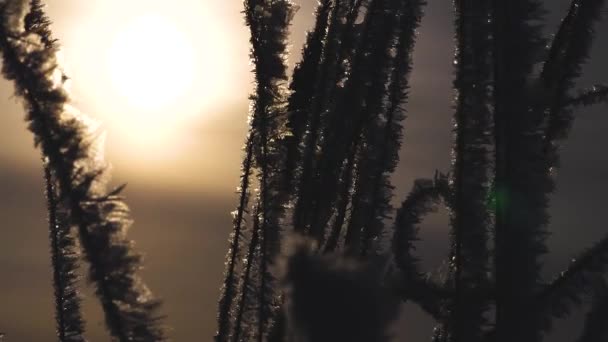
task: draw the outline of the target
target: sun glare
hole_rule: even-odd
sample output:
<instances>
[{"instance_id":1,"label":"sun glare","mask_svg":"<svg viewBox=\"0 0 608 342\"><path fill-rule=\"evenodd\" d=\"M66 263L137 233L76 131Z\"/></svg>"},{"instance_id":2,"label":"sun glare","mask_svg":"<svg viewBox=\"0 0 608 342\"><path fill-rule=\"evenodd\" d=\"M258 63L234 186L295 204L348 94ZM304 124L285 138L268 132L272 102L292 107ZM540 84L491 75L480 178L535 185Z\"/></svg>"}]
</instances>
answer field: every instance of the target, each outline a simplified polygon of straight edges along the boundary
<instances>
[{"instance_id":1,"label":"sun glare","mask_svg":"<svg viewBox=\"0 0 608 342\"><path fill-rule=\"evenodd\" d=\"M133 106L144 109L159 109L168 105L177 100L192 86L193 76L195 72L194 53L192 44L183 32L170 21L163 17L155 15L148 15L134 19L123 29L118 32L110 49L107 58L107 67L111 77L112 83L120 95L124 97Z\"/></svg>"},{"instance_id":2,"label":"sun glare","mask_svg":"<svg viewBox=\"0 0 608 342\"><path fill-rule=\"evenodd\" d=\"M235 106L247 101L246 93L234 89L249 89L251 80L248 63L248 33L239 16L232 16L241 9L238 3L204 0L53 0L55 28L61 41L65 57L65 66L72 83L73 105L102 123L100 129L107 132L107 157L120 170L127 170L141 176L145 174L175 174L172 179L180 179L181 170L195 162L191 155L200 155L203 147L211 151L222 150L214 145L217 140L201 137L202 131L209 132L208 125L226 122L224 115L233 112Z\"/></svg>"}]
</instances>

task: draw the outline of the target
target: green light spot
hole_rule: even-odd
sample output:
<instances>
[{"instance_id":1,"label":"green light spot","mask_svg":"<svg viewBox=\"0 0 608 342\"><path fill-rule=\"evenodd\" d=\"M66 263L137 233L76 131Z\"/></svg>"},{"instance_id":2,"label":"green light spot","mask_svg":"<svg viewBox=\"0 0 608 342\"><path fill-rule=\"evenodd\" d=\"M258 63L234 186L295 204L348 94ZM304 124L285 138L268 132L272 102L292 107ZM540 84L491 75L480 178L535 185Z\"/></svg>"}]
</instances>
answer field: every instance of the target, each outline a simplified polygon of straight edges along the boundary
<instances>
[{"instance_id":1,"label":"green light spot","mask_svg":"<svg viewBox=\"0 0 608 342\"><path fill-rule=\"evenodd\" d=\"M508 203L508 193L505 188L499 189L493 185L491 191L489 191L487 201L487 206L491 213L495 213L499 207L504 210Z\"/></svg>"}]
</instances>

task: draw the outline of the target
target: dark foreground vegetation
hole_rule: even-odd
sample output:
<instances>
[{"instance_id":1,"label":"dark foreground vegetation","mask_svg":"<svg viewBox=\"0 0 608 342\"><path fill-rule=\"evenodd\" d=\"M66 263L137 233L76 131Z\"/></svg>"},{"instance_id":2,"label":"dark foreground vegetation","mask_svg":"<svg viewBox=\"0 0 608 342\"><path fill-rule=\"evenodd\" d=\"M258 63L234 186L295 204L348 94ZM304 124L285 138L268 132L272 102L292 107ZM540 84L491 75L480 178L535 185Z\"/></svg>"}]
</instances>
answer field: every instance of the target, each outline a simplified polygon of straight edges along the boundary
<instances>
[{"instance_id":1,"label":"dark foreground vegetation","mask_svg":"<svg viewBox=\"0 0 608 342\"><path fill-rule=\"evenodd\" d=\"M608 101L608 85L574 88L591 50L595 25L604 7L603 0L575 0L552 39L543 38L543 3L539 0L454 0L455 50L453 157L451 169L416 181L399 208L392 208L393 187L389 178L395 169L404 130L413 50L424 7L423 0L320 0L314 24L291 77L287 77L286 59L289 27L295 8L289 0L244 0L245 21L250 30L251 55L256 84L251 96L250 128L245 142L239 193L218 312L217 342L261 341L278 342L388 341L387 329L403 300L415 302L438 322L431 339L436 342L540 342L557 318L567 317L576 307L590 304L580 342L608 342L608 236L581 253L566 270L547 283L541 281L541 258L547 251L549 194L554 190L560 143L567 137L577 108ZM96 158L96 140L84 117L71 108L63 74L56 61L57 43L52 37L40 0L0 0L0 45L4 76L15 83L15 93L23 99L31 132L42 153L46 179L58 339L62 341L84 341L85 320L81 313L75 270L82 255L104 311L107 328L115 341L166 341L159 304L136 274L141 262L124 233L131 220L119 189L107 190L104 164ZM420 221L442 205L450 212L449 268L440 280L425 275L414 252Z\"/></svg>"}]
</instances>

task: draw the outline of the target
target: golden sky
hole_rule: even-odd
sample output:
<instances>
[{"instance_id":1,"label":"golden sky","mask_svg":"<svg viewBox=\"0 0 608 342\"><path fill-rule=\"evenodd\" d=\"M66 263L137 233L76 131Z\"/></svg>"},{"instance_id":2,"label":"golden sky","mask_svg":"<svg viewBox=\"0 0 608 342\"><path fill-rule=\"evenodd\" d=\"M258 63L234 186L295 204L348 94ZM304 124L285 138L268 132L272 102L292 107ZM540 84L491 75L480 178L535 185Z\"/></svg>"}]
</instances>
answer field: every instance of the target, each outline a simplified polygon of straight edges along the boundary
<instances>
[{"instance_id":1,"label":"golden sky","mask_svg":"<svg viewBox=\"0 0 608 342\"><path fill-rule=\"evenodd\" d=\"M251 90L248 35L241 13L241 0L46 0L55 36L60 39L66 71L70 77L75 106L99 121L106 132L106 158L111 162L115 183L129 183L126 194L136 222L130 234L146 257L145 277L154 292L164 299L174 341L210 341L215 327L215 312L223 263L242 154L241 149L247 126L248 96ZM21 104L12 95L12 84L2 80L0 84L0 194L0 312L0 330L7 333L6 341L49 341L53 335L52 289L39 152L33 148L32 137L26 129ZM452 33L450 1L430 3L415 54L411 96L401 161L394 178L397 200L402 199L414 178L432 176L436 168L446 172L450 161ZM608 183L608 158L603 146L608 146L608 126L607 105L583 112L564 151L558 191L552 209L556 234L551 245L561 253L555 265L568 261L570 253L594 240L603 229ZM422 237L428 239L420 250L430 266L437 266L446 246L445 214L430 218ZM297 61L306 30L312 24L313 0L299 0L300 9L292 27L292 53L290 65ZM91 341L105 341L103 322L91 291L87 290L88 331ZM587 85L608 79L608 68L598 61L608 60L608 48L595 48L589 76L582 81ZM413 341L428 337L429 322L413 312L408 317L416 321ZM568 0L552 1L551 23L554 27ZM598 34L608 35L606 21L598 30Z\"/></svg>"}]
</instances>

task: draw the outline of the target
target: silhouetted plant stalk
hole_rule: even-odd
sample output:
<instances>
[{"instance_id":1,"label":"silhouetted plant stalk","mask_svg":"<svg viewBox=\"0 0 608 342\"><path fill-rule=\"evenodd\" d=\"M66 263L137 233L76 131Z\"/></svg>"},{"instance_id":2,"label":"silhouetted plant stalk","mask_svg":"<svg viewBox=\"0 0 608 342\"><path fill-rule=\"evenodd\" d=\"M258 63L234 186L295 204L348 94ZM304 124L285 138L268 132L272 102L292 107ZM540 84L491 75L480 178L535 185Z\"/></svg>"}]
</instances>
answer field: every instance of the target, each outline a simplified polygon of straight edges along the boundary
<instances>
[{"instance_id":1,"label":"silhouetted plant stalk","mask_svg":"<svg viewBox=\"0 0 608 342\"><path fill-rule=\"evenodd\" d=\"M247 16L247 23L250 28L252 37L252 58L255 64L255 79L257 84L256 95L252 97L254 114L252 124L259 133L259 142L256 149L257 155L256 160L259 171L260 190L258 200L260 211L260 254L259 258L260 284L258 292L259 302L258 330L257 335L260 342L264 340L269 327L272 323L277 304L277 294L275 290L274 277L270 271L269 266L279 253L280 228L279 223L283 215L287 197L281 187L282 177L281 171L284 167L284 151L278 141L282 138L285 123L287 98L285 86L288 78L286 74L287 37L288 29L294 13L293 4L287 0L272 0L270 1L247 1L249 6L255 11L257 16Z\"/></svg>"},{"instance_id":2,"label":"silhouetted plant stalk","mask_svg":"<svg viewBox=\"0 0 608 342\"><path fill-rule=\"evenodd\" d=\"M380 203L390 207L387 199L383 198L379 201L377 197L385 197L379 193L383 186L379 182L377 174L384 170L386 162L383 157L387 147L381 143L384 137L382 129L387 125L392 125L383 117L386 109L385 103L387 99L387 85L390 81L393 64L392 53L394 53L396 35L400 17L394 14L402 11L402 1L387 1L383 8L378 8L370 24L371 29L369 51L370 55L369 66L371 72L367 86L364 92L366 98L361 110L361 121L365 123L354 133L360 138L354 139L349 149L358 149L357 160L357 178L354 185L353 206L347 229L351 238L349 246L355 254L365 255L371 249L371 242L382 229L383 221L386 215L375 212Z\"/></svg>"},{"instance_id":3,"label":"silhouetted plant stalk","mask_svg":"<svg viewBox=\"0 0 608 342\"><path fill-rule=\"evenodd\" d=\"M259 247L260 223L259 218L259 208L256 208L253 219L253 224L251 238L250 240L246 257L244 261L243 274L240 284L239 295L239 300L235 309L235 316L234 331L232 335L232 342L240 342L245 328L250 330L252 323L245 323L244 315L250 305L251 306L250 292L255 291L255 287L252 286L253 284L252 270L254 263L255 252Z\"/></svg>"},{"instance_id":4,"label":"silhouetted plant stalk","mask_svg":"<svg viewBox=\"0 0 608 342\"><path fill-rule=\"evenodd\" d=\"M495 36L496 94L495 109L497 117L495 124L502 133L496 134L498 199L496 236L497 262L496 268L497 300L497 341L536 341L540 339L540 328L549 329L551 319L541 310L528 310L522 315L521 307L526 305L538 289L539 264L537 258L545 249L544 242L545 230L539 228L545 226L547 219L546 213L547 197L555 185L551 173L558 165L557 140L566 137L572 120L571 112L566 108L567 96L580 72L581 66L588 56L593 32L592 28L603 2L599 1L575 1L554 39L539 80L532 74L532 64L536 62L534 55L540 48L533 46L542 44L538 33L531 34L530 27L522 24L538 18L531 17L529 8L540 8L536 2L523 2L520 7L509 7L510 12L522 16L511 18L503 16L505 3L495 6ZM526 252L522 255L508 251L509 246L523 246ZM507 51L514 49L529 52L515 56ZM522 34L530 38L528 47L522 45ZM606 252L599 248L595 252L598 256ZM580 292L583 288L579 288L573 292ZM556 301L567 300L563 297Z\"/></svg>"},{"instance_id":5,"label":"silhouetted plant stalk","mask_svg":"<svg viewBox=\"0 0 608 342\"><path fill-rule=\"evenodd\" d=\"M535 306L540 313L548 317L552 315L557 318L563 318L570 314L574 306L579 306L602 278L604 274L608 271L608 237L607 235L591 248L583 253L572 261L569 267L551 282L541 289L536 298Z\"/></svg>"},{"instance_id":6,"label":"silhouetted plant stalk","mask_svg":"<svg viewBox=\"0 0 608 342\"><path fill-rule=\"evenodd\" d=\"M567 136L575 107L605 102L608 96L605 84L578 91L572 88L591 47L593 31L603 0L575 0L548 50L541 34L543 9L539 0L489 1L458 0L454 3L456 32L454 141L452 168L449 177L438 173L433 180L417 180L391 225L385 225L392 215L390 175L396 167L403 129L415 35L422 16L423 0L320 0L315 25L308 35L301 62L295 68L288 100L276 80L285 81L284 64L275 61L284 53L286 24L265 7L282 2L248 0L244 9L251 32L257 90L253 97L251 129L253 164L259 185L251 240L241 242L248 252L242 273L233 342L244 338L277 341L332 341L344 339L346 335L319 334L341 325L343 321L319 320L300 309L332 293L318 271L331 268L339 279L341 271L330 265L351 260L337 255L345 254L370 263L382 252L382 237L392 235L392 255L397 274L389 273L380 291L394 291L403 301L412 300L439 322L432 337L435 342L538 342L554 317L563 317L582 301L608 270L608 237L580 256L562 275L549 284L540 283L540 258L546 251L548 197L555 187L554 171L558 166L557 141ZM422 271L414 252L419 226L424 216L435 211L441 203L450 211L450 244L448 273L436 281ZM267 267L284 239L279 223L291 223L295 231L307 235L317 246L287 255L286 294L277 326L269 332L272 308L281 294ZM357 303L358 295L339 304L324 299L313 312L321 317L341 305ZM316 294L305 300L291 290L296 288ZM604 305L598 303L588 315L597 318ZM589 318L589 330L597 329L593 318ZM346 284L340 288L345 292L356 288ZM494 304L495 317L488 315Z\"/></svg>"},{"instance_id":7,"label":"silhouetted plant stalk","mask_svg":"<svg viewBox=\"0 0 608 342\"><path fill-rule=\"evenodd\" d=\"M456 294L449 306L449 316L446 322L446 329L449 333L448 341L479 341L485 321L484 314L488 307L487 298L478 297L470 298L466 294L481 289L487 282L488 260L489 254L487 248L489 218L487 204L489 189L489 178L492 172L490 158L491 133L490 94L489 90L491 83L490 44L489 35L490 3L464 0L456 0L455 4L456 22L456 55L454 63L456 71L454 86L456 93L456 109L454 117L454 137L450 204L450 216L452 245L450 253L451 262L450 281Z\"/></svg>"},{"instance_id":8,"label":"silhouetted plant stalk","mask_svg":"<svg viewBox=\"0 0 608 342\"><path fill-rule=\"evenodd\" d=\"M548 162L552 163L549 167L559 166L559 156L556 150L557 140L566 138L569 133L573 120L571 107L567 106L569 94L573 89L576 81L581 76L582 68L590 55L594 33L594 26L600 18L605 0L573 0L568 14L561 24L558 32L551 46L549 55L544 64L540 78L547 94L545 108L548 112L545 142L545 151L549 156ZM599 88L599 94L603 93Z\"/></svg>"},{"instance_id":9,"label":"silhouetted plant stalk","mask_svg":"<svg viewBox=\"0 0 608 342\"><path fill-rule=\"evenodd\" d=\"M339 90L336 85L344 76L344 68L347 60L352 58L352 42L356 34L355 21L362 5L362 1L344 1L333 1L330 15L323 18L327 31L323 44L322 58L314 63L318 76L314 85L314 91L310 95L308 112L307 133L302 142L303 148L296 190L294 196L295 205L293 217L293 225L296 231L319 235L321 228L316 228L314 234L311 228L311 212L316 196L321 196L313 187L316 176L315 168L318 161L316 154L319 148L320 130L331 115L335 96ZM329 250L333 249L337 244L346 215L346 211L349 201L355 158L353 149L350 154L342 171L341 183L337 203L337 212L334 218L333 228L325 248ZM313 59L303 55L301 63L310 63ZM341 21L346 15L346 22ZM317 223L317 227L322 227L322 224ZM325 4L321 3L319 8Z\"/></svg>"},{"instance_id":10,"label":"silhouetted plant stalk","mask_svg":"<svg viewBox=\"0 0 608 342\"><path fill-rule=\"evenodd\" d=\"M591 342L608 340L608 325L606 325L606 317L608 317L608 285L605 279L599 279L594 283L593 296L594 300L589 311L586 316L585 322L582 335L578 340L578 342Z\"/></svg>"},{"instance_id":11,"label":"silhouetted plant stalk","mask_svg":"<svg viewBox=\"0 0 608 342\"><path fill-rule=\"evenodd\" d=\"M575 96L570 99L567 104L571 106L578 106L582 105L584 106L588 106L604 102L608 102L608 86L604 85L595 85L589 89L581 91Z\"/></svg>"},{"instance_id":12,"label":"silhouetted plant stalk","mask_svg":"<svg viewBox=\"0 0 608 342\"><path fill-rule=\"evenodd\" d=\"M446 177L437 175L434 180L420 179L416 180L412 189L396 214L392 247L395 263L400 270L403 278L400 293L404 301L412 300L439 322L446 317L442 305L443 298L441 288L443 284L436 284L421 272L418 259L415 255L415 244L418 238L419 225L424 217L430 213L436 211L438 206L441 201L448 203L450 191Z\"/></svg>"},{"instance_id":13,"label":"silhouetted plant stalk","mask_svg":"<svg viewBox=\"0 0 608 342\"><path fill-rule=\"evenodd\" d=\"M310 94L310 105L307 109L309 117L303 143L302 159L297 187L293 217L293 226L296 232L305 232L313 235L318 238L321 233L317 227L313 228L311 215L318 191L314 186L317 175L316 170L316 157L323 120L323 116L335 87L330 80L335 79L336 65L339 61L340 33L339 20L344 1L337 0L333 3L324 44L322 57L317 67L318 76L314 85L314 92Z\"/></svg>"},{"instance_id":14,"label":"silhouetted plant stalk","mask_svg":"<svg viewBox=\"0 0 608 342\"><path fill-rule=\"evenodd\" d=\"M233 213L233 231L231 235L230 247L227 254L226 261L226 269L219 302L218 319L218 330L215 337L218 342L228 341L230 330L230 324L232 304L237 294L236 288L238 283L236 273L237 262L240 255L240 248L242 243L244 226L250 195L250 179L252 171L254 131L250 129L248 138L245 144L245 157L243 161L240 187L238 188L239 196L239 201L236 209Z\"/></svg>"},{"instance_id":15,"label":"silhouetted plant stalk","mask_svg":"<svg viewBox=\"0 0 608 342\"><path fill-rule=\"evenodd\" d=\"M545 44L540 34L541 6L537 0L520 0L505 2L496 0L493 4L494 111L495 143L495 194L496 200L495 229L496 327L496 341L502 342L513 341L531 342L540 340L540 318L530 310L523 310L533 298L538 288L540 270L539 257L546 252L545 244L547 216L547 197L554 185L548 170L543 150L543 113L531 107L536 97L530 98L531 83L533 67Z\"/></svg>"},{"instance_id":16,"label":"silhouetted plant stalk","mask_svg":"<svg viewBox=\"0 0 608 342\"><path fill-rule=\"evenodd\" d=\"M65 77L58 66L56 58L57 48L48 28L48 21L41 9L40 1L32 1L31 10L26 1L1 1L0 6L0 49L3 59L3 74L8 79L14 81L16 95L23 97L27 111L29 127L48 161L47 165L57 183L58 203L67 210L65 226L77 226L80 242L89 265L89 277L96 286L96 291L105 313L106 324L112 336L119 341L161 341L165 340L160 318L156 313L159 304L135 272L141 267L140 256L132 251L132 243L126 239L125 233L131 222L126 205L118 195L119 189L108 194L105 189L106 177L100 148L88 119L70 107L70 98L64 87Z\"/></svg>"},{"instance_id":17,"label":"silhouetted plant stalk","mask_svg":"<svg viewBox=\"0 0 608 342\"><path fill-rule=\"evenodd\" d=\"M390 181L389 177L396 168L398 161L398 155L401 145L403 127L402 122L405 118L405 107L408 97L409 79L412 67L412 59L415 40L416 30L420 23L424 1L395 1L392 5L397 13L396 17L398 28L392 30L396 40L394 56L390 61L392 70L390 77L386 82L388 86L387 91L386 104L375 102L373 107L368 108L372 114L376 110L382 115L375 119L377 128L370 130L370 140L367 144L370 155L364 159L376 161L371 165L370 194L366 220L362 227L362 254L371 252L371 242L378 237L384 229L384 221L389 218L393 208L390 203L393 187ZM388 55L391 56L392 48L389 47ZM369 94L372 98L377 95ZM373 139L377 141L372 144Z\"/></svg>"},{"instance_id":18,"label":"silhouetted plant stalk","mask_svg":"<svg viewBox=\"0 0 608 342\"><path fill-rule=\"evenodd\" d=\"M569 11L552 43L549 55L543 66L542 72L540 77L548 95L543 108L547 114L544 147L543 151L546 156L547 170L552 171L559 166L558 141L567 137L573 122L572 105L589 105L601 102L606 100L608 93L606 86L597 86L582 92L569 101L577 79L581 76L583 66L589 57L594 35L594 27L599 19L606 2L602 0L573 0ZM563 317L570 313L573 305L580 305L580 298L598 283L596 279L606 272L608 265L608 237L604 237L597 244L573 261L569 268L543 289L539 296L538 310L541 314L550 311L554 317ZM551 328L551 316L547 315L544 324L545 329ZM547 302L551 298L551 303Z\"/></svg>"},{"instance_id":19,"label":"silhouetted plant stalk","mask_svg":"<svg viewBox=\"0 0 608 342\"><path fill-rule=\"evenodd\" d=\"M324 45L324 39L327 33L328 20L332 4L332 0L322 0L316 9L315 24L313 30L308 32L306 42L302 52L302 60L295 66L292 79L289 88L291 92L288 102L288 110L286 127L289 134L283 140L286 149L285 178L285 192L290 193L294 180L298 175L296 169L301 158L301 144L307 125L310 120L309 110L319 75L318 69L323 53Z\"/></svg>"},{"instance_id":20,"label":"silhouetted plant stalk","mask_svg":"<svg viewBox=\"0 0 608 342\"><path fill-rule=\"evenodd\" d=\"M362 23L346 29L354 32L345 35L345 42L355 38L354 45L358 47L353 50L348 46L341 46L338 55L337 73L332 86L336 88L333 96L329 97L328 108L324 115L323 125L320 129L321 135L316 164L314 173L316 177L311 185L313 194L309 211L311 234L319 243L323 243L325 238L325 228L335 210L335 204L337 199L341 173L349 154L359 149L361 141L361 121L365 115L364 110L364 103L366 99L366 91L369 84L365 82L365 78L374 75L371 66L373 61L386 62L381 56L383 49L393 36L373 36L382 31L383 26L380 22L382 15L382 10L389 7L388 1L371 2L365 9ZM356 240L347 228L345 237L348 248L353 252L357 250L356 246L352 246L351 242ZM356 32L361 32L359 36L351 36ZM384 70L383 65L378 65L379 69ZM355 166L360 163L355 158ZM354 173L359 178L358 171Z\"/></svg>"},{"instance_id":21,"label":"silhouetted plant stalk","mask_svg":"<svg viewBox=\"0 0 608 342\"><path fill-rule=\"evenodd\" d=\"M392 194L392 188L388 176L396 167L402 134L401 122L405 119L405 111L403 107L406 104L409 74L411 70L412 54L416 29L419 24L422 14L423 1L405 1L393 3L396 18L398 27L391 33L396 41L394 56L387 62L391 65L390 80L381 80L388 75L381 75L380 80L382 84L388 83L386 99L387 103L383 105L376 100L373 104L376 108L367 108L370 113L377 112L380 116L374 119L375 127L369 129L368 135L370 140L364 154L358 153L356 146L352 146L340 179L341 187L338 203L332 230L326 246L327 252L335 249L346 214L346 208L350 201L353 172L356 156L366 162L363 168L367 168L369 187L368 197L365 201L362 187L356 193L360 198L351 210L358 210L366 209L364 213L360 215L359 227L370 227L362 238L364 242L361 252L367 252L370 247L370 242L382 229L383 220L387 218L390 213L391 207L389 202ZM354 17L350 11L348 20ZM351 217L350 227L355 224ZM376 141L374 145L371 140L372 136ZM387 18L389 23L392 18ZM383 91L383 86L378 87ZM384 99L383 94L379 98Z\"/></svg>"},{"instance_id":22,"label":"silhouetted plant stalk","mask_svg":"<svg viewBox=\"0 0 608 342\"><path fill-rule=\"evenodd\" d=\"M359 25L354 23L363 6L363 0L334 1L328 21L327 33L325 38L322 58L317 66L319 75L314 86L315 91L311 94L307 132L302 142L302 160L299 170L296 192L294 198L295 204L293 216L293 226L296 231L309 233L321 241L325 238L323 230L330 217L326 215L322 216L313 213L322 206L326 196L331 202L338 195L329 189L323 189L320 185L319 180L320 174L318 168L326 161L318 159L318 153L321 148L320 138L324 136L328 121L334 120L337 114L336 107L337 97L341 96L342 87L336 85L343 82L347 77L347 70L353 59L353 45L358 39ZM341 230L340 223L344 219L347 202L340 200L339 211L335 217L334 226ZM343 170L339 173L349 176L340 180L346 186L341 186L343 195L350 187L352 173L347 170ZM350 161L346 162L344 168L354 168L354 158L350 152ZM306 61L305 55L302 62Z\"/></svg>"},{"instance_id":23,"label":"silhouetted plant stalk","mask_svg":"<svg viewBox=\"0 0 608 342\"><path fill-rule=\"evenodd\" d=\"M75 240L71 231L71 227L66 224L66 214L59 206L53 177L49 168L45 166L44 171L44 176L46 187L47 204L50 240L51 244L51 260L53 272L53 278L55 301L55 313L57 334L60 342L76 341L85 341L84 335L84 320L81 313L81 300L76 285L78 278L77 272L79 256Z\"/></svg>"},{"instance_id":24,"label":"silhouetted plant stalk","mask_svg":"<svg viewBox=\"0 0 608 342\"><path fill-rule=\"evenodd\" d=\"M240 299L235 308L236 317L233 340L237 341L241 338L243 321L247 304L248 292L253 290L257 303L257 313L255 320L256 332L250 334L260 341L264 340L276 310L277 293L275 291L274 278L269 269L271 262L278 253L280 233L280 223L288 197L285 191L286 181L284 167L295 156L286 154L292 153L297 144L292 141L286 150L279 142L284 138L284 125L293 117L286 114L287 107L286 86L287 79L285 62L286 56L286 42L288 27L295 11L291 2L284 0L245 0L245 18L251 34L251 58L253 62L256 86L256 91L251 97L250 130L246 148L246 153L240 190L241 194L235 217L234 230L222 295L220 299L219 328L215 338L219 341L227 341L230 335L228 316L233 298L236 279L234 275L244 214L246 210L250 177L255 168L260 188L257 198L254 223L247 260L243 270L247 276L243 278L239 295ZM252 289L250 273L256 261L260 276L258 284ZM258 245L257 258L252 253L256 250L252 246L254 242ZM291 120L290 125L298 125Z\"/></svg>"},{"instance_id":25,"label":"silhouetted plant stalk","mask_svg":"<svg viewBox=\"0 0 608 342\"><path fill-rule=\"evenodd\" d=\"M352 197L352 185L354 177L353 173L355 172L355 162L357 151L356 149L351 149L340 178L340 185L338 197L336 204L336 211L332 224L331 222L332 227L324 247L326 252L333 252L338 246L342 232L344 223L348 214L347 211L349 205Z\"/></svg>"}]
</instances>

